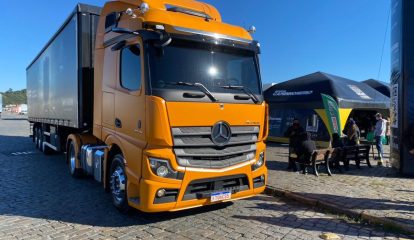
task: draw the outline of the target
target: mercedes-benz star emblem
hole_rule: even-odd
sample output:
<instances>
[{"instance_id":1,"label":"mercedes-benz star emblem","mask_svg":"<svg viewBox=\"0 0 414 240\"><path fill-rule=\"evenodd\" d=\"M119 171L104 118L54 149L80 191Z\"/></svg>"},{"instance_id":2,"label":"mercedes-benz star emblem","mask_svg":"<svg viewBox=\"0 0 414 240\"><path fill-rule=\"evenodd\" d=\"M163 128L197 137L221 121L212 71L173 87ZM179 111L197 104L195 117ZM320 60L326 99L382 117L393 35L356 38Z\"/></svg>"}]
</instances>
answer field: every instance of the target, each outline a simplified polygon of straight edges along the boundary
<instances>
[{"instance_id":1,"label":"mercedes-benz star emblem","mask_svg":"<svg viewBox=\"0 0 414 240\"><path fill-rule=\"evenodd\" d=\"M213 143L217 145L218 146L223 146L227 144L230 140L232 135L230 126L227 123L223 122L219 122L215 124L212 129L212 134L211 136Z\"/></svg>"}]
</instances>

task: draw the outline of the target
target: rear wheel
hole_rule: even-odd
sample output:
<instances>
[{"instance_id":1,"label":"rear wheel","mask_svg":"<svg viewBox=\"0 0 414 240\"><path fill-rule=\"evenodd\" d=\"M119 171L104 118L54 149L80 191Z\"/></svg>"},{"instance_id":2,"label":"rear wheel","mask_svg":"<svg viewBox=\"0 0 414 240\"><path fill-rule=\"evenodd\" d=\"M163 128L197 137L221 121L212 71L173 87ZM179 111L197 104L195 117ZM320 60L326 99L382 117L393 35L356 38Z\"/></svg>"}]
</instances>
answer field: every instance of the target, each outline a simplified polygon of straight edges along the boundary
<instances>
[{"instance_id":1,"label":"rear wheel","mask_svg":"<svg viewBox=\"0 0 414 240\"><path fill-rule=\"evenodd\" d=\"M111 165L110 172L110 189L112 197L112 201L114 205L119 211L123 213L127 213L130 208L128 204L127 195L127 177L125 171L124 161L123 156L118 154L114 158Z\"/></svg>"},{"instance_id":2,"label":"rear wheel","mask_svg":"<svg viewBox=\"0 0 414 240\"><path fill-rule=\"evenodd\" d=\"M82 170L78 168L76 168L76 164L77 160L75 146L73 142L71 142L67 151L67 157L69 169L70 175L75 178L80 178L82 175Z\"/></svg>"},{"instance_id":3,"label":"rear wheel","mask_svg":"<svg viewBox=\"0 0 414 240\"><path fill-rule=\"evenodd\" d=\"M37 143L36 145L39 150L42 151L43 145L43 137L42 130L41 128L37 128Z\"/></svg>"},{"instance_id":4,"label":"rear wheel","mask_svg":"<svg viewBox=\"0 0 414 240\"><path fill-rule=\"evenodd\" d=\"M39 148L38 143L38 128L34 128L33 132L35 147L38 149Z\"/></svg>"}]
</instances>

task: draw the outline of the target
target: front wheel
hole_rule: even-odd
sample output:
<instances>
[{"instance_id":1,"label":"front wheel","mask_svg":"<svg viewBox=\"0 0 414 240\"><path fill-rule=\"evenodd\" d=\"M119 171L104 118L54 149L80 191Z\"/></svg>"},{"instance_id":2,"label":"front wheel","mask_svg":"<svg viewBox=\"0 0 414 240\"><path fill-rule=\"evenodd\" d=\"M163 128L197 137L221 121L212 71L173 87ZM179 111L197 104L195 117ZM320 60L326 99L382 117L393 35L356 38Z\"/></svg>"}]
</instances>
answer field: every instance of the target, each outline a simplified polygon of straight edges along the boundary
<instances>
[{"instance_id":1,"label":"front wheel","mask_svg":"<svg viewBox=\"0 0 414 240\"><path fill-rule=\"evenodd\" d=\"M111 165L110 172L110 189L112 197L112 201L114 205L119 211L123 213L127 213L130 208L128 204L127 193L127 177L125 171L124 159L122 155L116 155L113 160Z\"/></svg>"}]
</instances>

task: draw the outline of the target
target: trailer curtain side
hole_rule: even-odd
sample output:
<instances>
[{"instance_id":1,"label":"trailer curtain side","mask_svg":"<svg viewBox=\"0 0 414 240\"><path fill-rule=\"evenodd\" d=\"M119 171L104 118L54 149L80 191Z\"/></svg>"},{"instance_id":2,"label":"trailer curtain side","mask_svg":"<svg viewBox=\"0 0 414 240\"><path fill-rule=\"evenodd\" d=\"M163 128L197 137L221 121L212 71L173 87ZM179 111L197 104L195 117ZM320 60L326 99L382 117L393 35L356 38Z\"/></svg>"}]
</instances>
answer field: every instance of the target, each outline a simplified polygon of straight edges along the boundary
<instances>
[{"instance_id":1,"label":"trailer curtain side","mask_svg":"<svg viewBox=\"0 0 414 240\"><path fill-rule=\"evenodd\" d=\"M88 128L92 126L93 100L93 53L100 8L82 4L79 4L62 26L36 57L26 70L27 76L28 116L31 122L47 123L75 128Z\"/></svg>"}]
</instances>

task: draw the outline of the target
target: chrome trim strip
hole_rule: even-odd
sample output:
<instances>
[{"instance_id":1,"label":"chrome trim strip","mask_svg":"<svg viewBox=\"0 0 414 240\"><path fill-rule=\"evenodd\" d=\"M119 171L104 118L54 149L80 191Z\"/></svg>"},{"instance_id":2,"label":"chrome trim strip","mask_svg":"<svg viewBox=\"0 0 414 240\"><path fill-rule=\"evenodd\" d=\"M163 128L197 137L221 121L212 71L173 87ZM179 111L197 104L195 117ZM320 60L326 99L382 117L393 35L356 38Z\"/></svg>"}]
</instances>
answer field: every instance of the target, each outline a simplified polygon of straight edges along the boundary
<instances>
[{"instance_id":1,"label":"chrome trim strip","mask_svg":"<svg viewBox=\"0 0 414 240\"><path fill-rule=\"evenodd\" d=\"M241 168L246 166L251 165L256 162L256 159L253 159L253 160L242 163L228 167L220 169L212 169L202 168L186 167L178 166L177 170L192 172L203 172L218 173L222 173L228 171L234 170L238 168Z\"/></svg>"},{"instance_id":2,"label":"chrome trim strip","mask_svg":"<svg viewBox=\"0 0 414 240\"><path fill-rule=\"evenodd\" d=\"M195 34L207 36L212 37L218 39L223 39L240 42L250 44L254 41L237 37L236 37L220 34L209 32L198 30L180 27L174 27L174 29L180 32Z\"/></svg>"}]
</instances>

